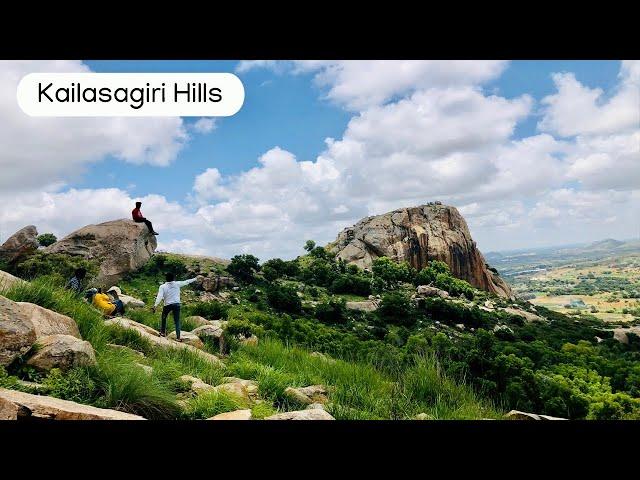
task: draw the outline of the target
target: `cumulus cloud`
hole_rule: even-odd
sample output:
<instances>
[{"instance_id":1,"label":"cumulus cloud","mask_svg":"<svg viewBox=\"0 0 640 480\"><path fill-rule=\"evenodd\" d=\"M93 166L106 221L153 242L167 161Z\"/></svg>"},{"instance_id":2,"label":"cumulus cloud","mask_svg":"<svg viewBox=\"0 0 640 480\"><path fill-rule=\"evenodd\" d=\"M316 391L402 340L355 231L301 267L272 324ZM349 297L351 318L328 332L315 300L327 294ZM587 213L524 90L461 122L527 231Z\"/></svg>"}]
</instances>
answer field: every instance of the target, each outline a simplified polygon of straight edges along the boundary
<instances>
[{"instance_id":1,"label":"cumulus cloud","mask_svg":"<svg viewBox=\"0 0 640 480\"><path fill-rule=\"evenodd\" d=\"M89 68L80 61L0 61L0 143L3 147L0 151L0 187L2 191L35 188L67 181L82 172L89 164L111 156L130 163L166 166L175 159L188 138L181 118L60 118L28 117L19 107L16 100L16 87L22 77L30 72L89 72Z\"/></svg>"},{"instance_id":2,"label":"cumulus cloud","mask_svg":"<svg viewBox=\"0 0 640 480\"><path fill-rule=\"evenodd\" d=\"M294 73L313 73L315 83L326 91L326 98L355 111L361 110L374 105L380 105L397 96L406 95L418 90L439 87L477 85L496 78L503 72L509 62L502 61L476 61L458 60L452 61L430 60L404 60L400 61L374 60L311 61L281 62L259 60L240 62L236 71L243 72L256 68L267 68L281 70L288 69Z\"/></svg>"}]
</instances>

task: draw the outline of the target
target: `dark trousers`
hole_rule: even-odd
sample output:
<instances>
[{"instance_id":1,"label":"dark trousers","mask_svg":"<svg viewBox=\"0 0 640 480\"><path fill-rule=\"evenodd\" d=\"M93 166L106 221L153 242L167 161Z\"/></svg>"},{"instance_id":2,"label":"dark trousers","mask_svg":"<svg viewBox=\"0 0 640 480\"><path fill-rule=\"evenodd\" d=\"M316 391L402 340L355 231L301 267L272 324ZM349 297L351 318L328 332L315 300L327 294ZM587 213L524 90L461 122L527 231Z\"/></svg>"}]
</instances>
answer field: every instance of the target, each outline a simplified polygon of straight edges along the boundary
<instances>
[{"instance_id":1,"label":"dark trousers","mask_svg":"<svg viewBox=\"0 0 640 480\"><path fill-rule=\"evenodd\" d=\"M114 303L116 306L116 308L114 312L113 311L113 315L119 315L117 314L124 315L125 311L124 303L120 300L119 299L114 302Z\"/></svg>"},{"instance_id":2,"label":"dark trousers","mask_svg":"<svg viewBox=\"0 0 640 480\"><path fill-rule=\"evenodd\" d=\"M174 303L176 304L165 305L163 308L161 318L161 333L166 335L166 322L169 312L172 312L174 321L176 334L176 338L180 339L180 303Z\"/></svg>"},{"instance_id":3,"label":"dark trousers","mask_svg":"<svg viewBox=\"0 0 640 480\"><path fill-rule=\"evenodd\" d=\"M145 219L135 219L134 221L137 223L145 223L149 230L149 232L153 233L154 231L152 224L148 219L144 218Z\"/></svg>"}]
</instances>

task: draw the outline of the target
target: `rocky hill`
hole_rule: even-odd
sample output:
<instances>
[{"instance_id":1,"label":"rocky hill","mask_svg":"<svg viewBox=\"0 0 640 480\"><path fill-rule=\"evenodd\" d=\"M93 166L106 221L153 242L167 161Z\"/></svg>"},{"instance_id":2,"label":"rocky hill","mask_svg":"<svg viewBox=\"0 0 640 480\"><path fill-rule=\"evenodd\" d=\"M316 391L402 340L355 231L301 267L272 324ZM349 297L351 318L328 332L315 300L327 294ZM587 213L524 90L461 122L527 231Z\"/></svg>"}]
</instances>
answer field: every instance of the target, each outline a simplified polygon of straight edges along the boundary
<instances>
[{"instance_id":1,"label":"rocky hill","mask_svg":"<svg viewBox=\"0 0 640 480\"><path fill-rule=\"evenodd\" d=\"M361 220L352 227L344 229L329 248L339 258L363 268L370 267L374 259L385 256L397 261L405 261L417 269L425 267L429 261L440 260L448 264L453 275L467 281L477 288L505 297L511 296L511 290L507 283L489 268L472 238L465 220L456 208L438 203L432 203L415 207L404 208L380 215L368 217Z\"/></svg>"}]
</instances>

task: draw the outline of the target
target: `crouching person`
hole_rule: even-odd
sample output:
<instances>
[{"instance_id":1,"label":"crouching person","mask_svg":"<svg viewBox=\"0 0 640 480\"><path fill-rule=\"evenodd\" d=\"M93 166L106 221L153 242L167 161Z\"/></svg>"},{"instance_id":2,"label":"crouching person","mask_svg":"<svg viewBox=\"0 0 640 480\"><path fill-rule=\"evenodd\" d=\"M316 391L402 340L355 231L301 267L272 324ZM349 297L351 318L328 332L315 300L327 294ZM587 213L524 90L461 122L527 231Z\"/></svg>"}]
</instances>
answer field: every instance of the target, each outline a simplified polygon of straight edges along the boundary
<instances>
[{"instance_id":1,"label":"crouching person","mask_svg":"<svg viewBox=\"0 0 640 480\"><path fill-rule=\"evenodd\" d=\"M93 305L97 308L106 316L113 316L117 314L119 308L117 304L112 300L110 296L102 292L102 288L98 288L98 292L93 296ZM121 306L122 312L124 311L123 305ZM123 303L119 300L120 304Z\"/></svg>"}]
</instances>

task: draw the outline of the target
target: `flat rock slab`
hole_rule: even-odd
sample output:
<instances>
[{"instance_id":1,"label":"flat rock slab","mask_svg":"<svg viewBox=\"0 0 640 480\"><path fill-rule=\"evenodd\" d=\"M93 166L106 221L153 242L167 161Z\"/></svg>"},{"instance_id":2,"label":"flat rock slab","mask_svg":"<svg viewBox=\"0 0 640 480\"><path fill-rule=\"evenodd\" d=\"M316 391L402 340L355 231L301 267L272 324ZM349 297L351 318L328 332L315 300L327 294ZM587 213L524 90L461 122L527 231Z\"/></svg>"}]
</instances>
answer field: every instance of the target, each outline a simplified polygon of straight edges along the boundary
<instances>
[{"instance_id":1,"label":"flat rock slab","mask_svg":"<svg viewBox=\"0 0 640 480\"><path fill-rule=\"evenodd\" d=\"M193 333L186 331L181 331L181 343L185 343L199 349L204 349L204 344L198 336ZM168 339L176 341L177 337L175 331L170 333L167 337Z\"/></svg>"},{"instance_id":2,"label":"flat rock slab","mask_svg":"<svg viewBox=\"0 0 640 480\"><path fill-rule=\"evenodd\" d=\"M335 420L335 418L330 414L323 409L314 408L316 409L310 409L298 411L285 412L273 415L265 418L265 420Z\"/></svg>"},{"instance_id":3,"label":"flat rock slab","mask_svg":"<svg viewBox=\"0 0 640 480\"><path fill-rule=\"evenodd\" d=\"M219 414L207 419L208 420L251 420L252 416L252 413L250 409L244 409L242 410L238 410Z\"/></svg>"},{"instance_id":4,"label":"flat rock slab","mask_svg":"<svg viewBox=\"0 0 640 480\"><path fill-rule=\"evenodd\" d=\"M0 420L16 420L20 418L31 417L56 420L146 420L140 416L109 409L104 409L47 396L34 395L22 392L0 388Z\"/></svg>"},{"instance_id":5,"label":"flat rock slab","mask_svg":"<svg viewBox=\"0 0 640 480\"><path fill-rule=\"evenodd\" d=\"M223 362L216 356L192 346L186 343L174 341L166 338L160 337L158 331L150 327L126 318L119 317L105 321L105 325L116 325L128 329L137 331L141 336L149 341L153 345L160 348L186 349L195 353L199 356L218 366L224 366Z\"/></svg>"},{"instance_id":6,"label":"flat rock slab","mask_svg":"<svg viewBox=\"0 0 640 480\"><path fill-rule=\"evenodd\" d=\"M346 308L353 310L368 312L372 312L377 310L379 302L370 300L365 301L350 301L346 302Z\"/></svg>"}]
</instances>

